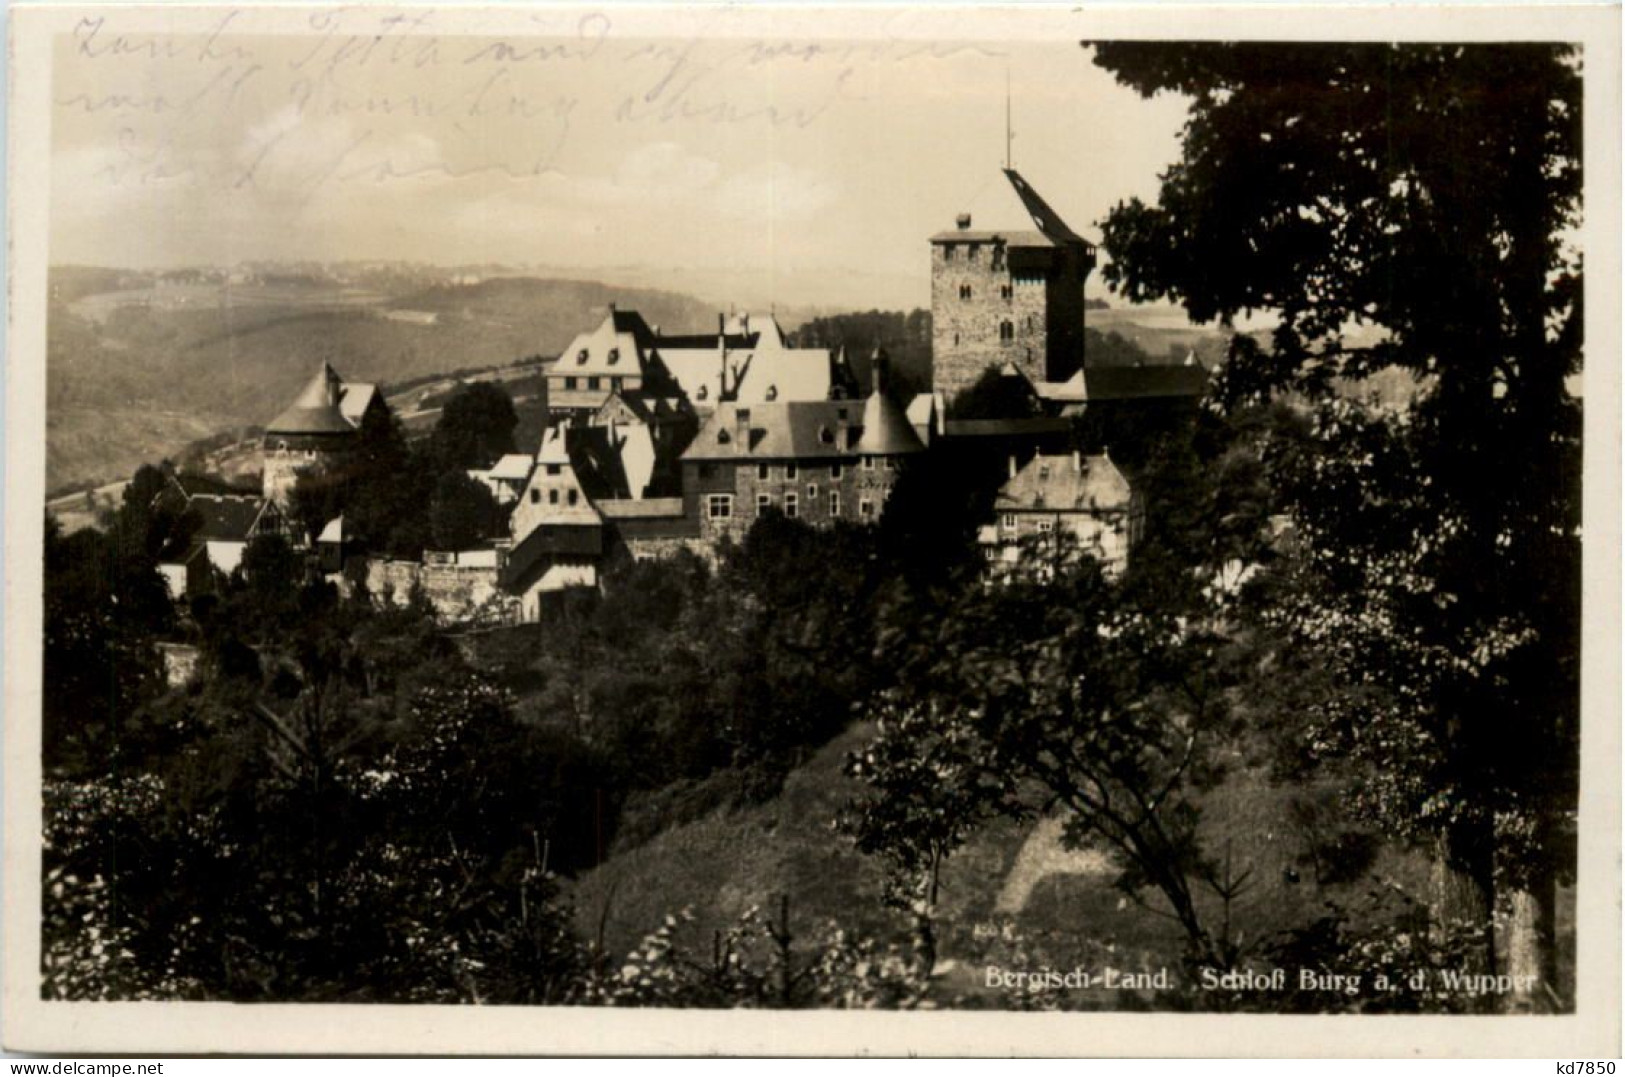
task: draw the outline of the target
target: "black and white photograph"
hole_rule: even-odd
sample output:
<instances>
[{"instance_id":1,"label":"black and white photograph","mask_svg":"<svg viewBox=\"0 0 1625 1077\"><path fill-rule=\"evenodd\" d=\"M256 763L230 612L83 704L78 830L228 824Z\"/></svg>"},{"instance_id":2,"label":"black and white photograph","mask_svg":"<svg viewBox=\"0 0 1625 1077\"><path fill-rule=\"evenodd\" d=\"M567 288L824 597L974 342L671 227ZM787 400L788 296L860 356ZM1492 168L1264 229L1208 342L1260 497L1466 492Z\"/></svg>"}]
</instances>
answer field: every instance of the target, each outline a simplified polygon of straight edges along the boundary
<instances>
[{"instance_id":1,"label":"black and white photograph","mask_svg":"<svg viewBox=\"0 0 1625 1077\"><path fill-rule=\"evenodd\" d=\"M455 1023L489 1011L538 1037L513 1053L1085 1053L1274 1052L1265 1042L1078 1040L1079 1021L1316 1016L1334 1053L1619 1050L1618 8L1525 22L1367 15L1354 34L1304 8L1284 23L1173 12L1097 18L1067 9L624 7L146 7L115 5L14 10L5 653L7 1048L301 1052L200 1030L300 1003L402 1024L399 1052L427 1050L417 1013L448 1013L437 1051L484 1053ZM744 1042L730 1029L883 1010L895 1027ZM969 1039L1014 1013L1043 1015L1060 1040ZM338 1016L319 1023L324 1051L350 1043Z\"/></svg>"}]
</instances>

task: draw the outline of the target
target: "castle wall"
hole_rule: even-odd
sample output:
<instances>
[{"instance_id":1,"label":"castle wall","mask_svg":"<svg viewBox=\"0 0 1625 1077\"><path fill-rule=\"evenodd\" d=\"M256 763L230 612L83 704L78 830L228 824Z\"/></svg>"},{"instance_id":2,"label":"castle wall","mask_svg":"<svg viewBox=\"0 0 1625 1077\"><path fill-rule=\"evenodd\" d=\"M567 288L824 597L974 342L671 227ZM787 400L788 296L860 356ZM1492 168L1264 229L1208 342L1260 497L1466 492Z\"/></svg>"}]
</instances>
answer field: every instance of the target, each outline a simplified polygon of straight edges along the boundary
<instances>
[{"instance_id":1,"label":"castle wall","mask_svg":"<svg viewBox=\"0 0 1625 1077\"><path fill-rule=\"evenodd\" d=\"M368 591L375 599L403 606L409 604L414 587L420 587L442 623L512 623L518 619L518 602L499 587L497 567L484 565L426 565L416 561L367 558L366 584Z\"/></svg>"},{"instance_id":2,"label":"castle wall","mask_svg":"<svg viewBox=\"0 0 1625 1077\"><path fill-rule=\"evenodd\" d=\"M699 521L701 538L711 544L726 536L740 542L759 517L758 498L766 495L772 508L786 514L790 494L795 496L795 517L815 527L831 527L838 519L854 523L876 523L904 464L899 458L874 457L867 468L859 457L843 460L838 473L830 461L800 462L776 460L717 462L712 478L685 482L685 498L694 497L687 510ZM706 494L727 492L733 495L732 515L722 520L709 517ZM787 469L794 463L794 479ZM831 495L838 494L838 507Z\"/></svg>"}]
</instances>

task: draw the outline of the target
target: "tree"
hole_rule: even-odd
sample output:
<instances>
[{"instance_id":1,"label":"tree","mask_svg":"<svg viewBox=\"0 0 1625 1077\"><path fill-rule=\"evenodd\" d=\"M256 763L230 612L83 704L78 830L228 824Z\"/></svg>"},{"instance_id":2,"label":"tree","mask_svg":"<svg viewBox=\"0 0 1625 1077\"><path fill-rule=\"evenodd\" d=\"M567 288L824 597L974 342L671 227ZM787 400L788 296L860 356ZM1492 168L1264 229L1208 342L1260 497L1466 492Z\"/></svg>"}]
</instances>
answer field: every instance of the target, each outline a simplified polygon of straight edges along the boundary
<instances>
[{"instance_id":1,"label":"tree","mask_svg":"<svg viewBox=\"0 0 1625 1077\"><path fill-rule=\"evenodd\" d=\"M865 708L878 725L875 740L850 762L872 791L853 806L850 828L861 846L886 858L896 880L928 899L936 870L977 820L988 815L1029 816L1053 805L1064 811L1068 841L1102 845L1118 859L1123 892L1150 910L1178 922L1192 964L1232 968L1242 954L1228 931L1214 929L1199 897L1204 887L1223 897L1215 863L1199 842L1197 793L1220 775L1218 745L1230 717L1222 692L1229 672L1219 639L1144 591L1114 586L1091 558L1034 545L997 585L966 587L929 618L909 617L905 632L883 627L879 665L895 672L895 681Z\"/></svg>"},{"instance_id":2,"label":"tree","mask_svg":"<svg viewBox=\"0 0 1625 1077\"><path fill-rule=\"evenodd\" d=\"M1580 407L1565 383L1581 367L1581 261L1571 242L1581 194L1581 77L1575 52L1561 45L1313 45L1115 43L1094 45L1096 62L1145 96L1168 90L1191 98L1181 160L1165 173L1156 205L1134 200L1114 208L1104 225L1108 281L1130 300L1177 299L1197 322L1265 309L1278 318L1268 347L1236 335L1220 377L1220 400L1231 405L1290 389L1312 414L1308 452L1274 455L1296 526L1295 595L1275 616L1314 642L1342 689L1316 713L1315 742L1323 752L1350 752L1358 730L1370 778L1364 806L1398 832L1436 841L1435 919L1484 924L1499 904L1512 915L1506 957L1513 969L1552 984L1554 887L1571 862L1577 785ZM1415 390L1404 406L1364 406L1349 398L1351 385L1389 370L1409 375Z\"/></svg>"},{"instance_id":3,"label":"tree","mask_svg":"<svg viewBox=\"0 0 1625 1077\"><path fill-rule=\"evenodd\" d=\"M473 382L462 386L446 401L431 438L440 469L468 469L488 467L502 455L515 451L513 433L518 421L511 398L503 388L490 382Z\"/></svg>"},{"instance_id":4,"label":"tree","mask_svg":"<svg viewBox=\"0 0 1625 1077\"><path fill-rule=\"evenodd\" d=\"M432 501L429 506L429 525L432 541L438 549L455 551L469 548L491 535L495 530L496 506L489 489L463 472L453 470L442 473L434 488Z\"/></svg>"}]
</instances>

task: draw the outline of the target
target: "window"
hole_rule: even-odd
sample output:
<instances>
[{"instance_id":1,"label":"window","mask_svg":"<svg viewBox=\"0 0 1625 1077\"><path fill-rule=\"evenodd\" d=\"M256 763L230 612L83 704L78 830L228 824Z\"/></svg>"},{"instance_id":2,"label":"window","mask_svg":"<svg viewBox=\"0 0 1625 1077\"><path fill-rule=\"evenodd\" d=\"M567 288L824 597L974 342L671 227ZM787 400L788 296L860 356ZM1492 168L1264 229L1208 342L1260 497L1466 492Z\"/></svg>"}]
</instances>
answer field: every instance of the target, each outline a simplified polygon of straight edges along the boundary
<instances>
[{"instance_id":1,"label":"window","mask_svg":"<svg viewBox=\"0 0 1625 1077\"><path fill-rule=\"evenodd\" d=\"M786 463L784 470L784 476L787 481L792 481L796 480L798 476L797 467L796 463Z\"/></svg>"},{"instance_id":2,"label":"window","mask_svg":"<svg viewBox=\"0 0 1625 1077\"><path fill-rule=\"evenodd\" d=\"M577 364L583 364L587 363L589 356L588 349L584 348L578 351L577 358Z\"/></svg>"},{"instance_id":3,"label":"window","mask_svg":"<svg viewBox=\"0 0 1625 1077\"><path fill-rule=\"evenodd\" d=\"M733 497L731 494L711 494L707 496L706 506L707 516L711 519L726 519L731 517Z\"/></svg>"},{"instance_id":4,"label":"window","mask_svg":"<svg viewBox=\"0 0 1625 1077\"><path fill-rule=\"evenodd\" d=\"M859 503L859 517L865 519L870 519L873 515L873 504L871 500L867 498L862 498Z\"/></svg>"},{"instance_id":5,"label":"window","mask_svg":"<svg viewBox=\"0 0 1625 1077\"><path fill-rule=\"evenodd\" d=\"M567 493L567 502L569 506L574 506L578 503L579 497L578 491L574 489L570 489Z\"/></svg>"},{"instance_id":6,"label":"window","mask_svg":"<svg viewBox=\"0 0 1625 1077\"><path fill-rule=\"evenodd\" d=\"M696 399L702 401L707 399L708 391L708 387L702 383L699 387L696 393Z\"/></svg>"},{"instance_id":7,"label":"window","mask_svg":"<svg viewBox=\"0 0 1625 1077\"><path fill-rule=\"evenodd\" d=\"M553 489L549 491L549 503L552 505L558 505L560 501L560 491L557 489Z\"/></svg>"},{"instance_id":8,"label":"window","mask_svg":"<svg viewBox=\"0 0 1625 1077\"><path fill-rule=\"evenodd\" d=\"M1043 534L1047 534L1052 532L1054 528L1054 521L1050 519L1042 519L1037 521L1036 528L1038 533Z\"/></svg>"},{"instance_id":9,"label":"window","mask_svg":"<svg viewBox=\"0 0 1625 1077\"><path fill-rule=\"evenodd\" d=\"M970 263L979 261L980 245L976 243L972 243L968 245L967 255L967 259Z\"/></svg>"},{"instance_id":10,"label":"window","mask_svg":"<svg viewBox=\"0 0 1625 1077\"><path fill-rule=\"evenodd\" d=\"M713 477L715 470L714 465L710 464L700 464L698 467L698 477L701 479L709 479Z\"/></svg>"},{"instance_id":11,"label":"window","mask_svg":"<svg viewBox=\"0 0 1625 1077\"><path fill-rule=\"evenodd\" d=\"M1003 514L1002 525L1006 530L1014 530L1016 527L1016 516L1012 513Z\"/></svg>"},{"instance_id":12,"label":"window","mask_svg":"<svg viewBox=\"0 0 1625 1077\"><path fill-rule=\"evenodd\" d=\"M875 458L871 456L862 456L861 468L865 471L871 471L875 470Z\"/></svg>"},{"instance_id":13,"label":"window","mask_svg":"<svg viewBox=\"0 0 1625 1077\"><path fill-rule=\"evenodd\" d=\"M759 492L756 496L756 510L758 516L762 515L771 507L772 503L771 495Z\"/></svg>"},{"instance_id":14,"label":"window","mask_svg":"<svg viewBox=\"0 0 1625 1077\"><path fill-rule=\"evenodd\" d=\"M840 492L832 489L829 493L829 515L832 517L839 517L841 509L841 503Z\"/></svg>"},{"instance_id":15,"label":"window","mask_svg":"<svg viewBox=\"0 0 1625 1077\"><path fill-rule=\"evenodd\" d=\"M1040 480L1048 480L1051 474L1050 467L1047 463L1045 464L1041 464L1039 468L1039 476Z\"/></svg>"},{"instance_id":16,"label":"window","mask_svg":"<svg viewBox=\"0 0 1625 1077\"><path fill-rule=\"evenodd\" d=\"M949 243L944 245L944 261L953 261L955 257L955 244Z\"/></svg>"},{"instance_id":17,"label":"window","mask_svg":"<svg viewBox=\"0 0 1625 1077\"><path fill-rule=\"evenodd\" d=\"M611 387L614 392L619 393L622 391L623 385L623 379L619 376L615 376L611 378Z\"/></svg>"},{"instance_id":18,"label":"window","mask_svg":"<svg viewBox=\"0 0 1625 1077\"><path fill-rule=\"evenodd\" d=\"M1014 326L1012 322L1008 320L1004 320L1000 324L999 332L1000 340L1004 342L1012 341L1014 337Z\"/></svg>"},{"instance_id":19,"label":"window","mask_svg":"<svg viewBox=\"0 0 1625 1077\"><path fill-rule=\"evenodd\" d=\"M958 332L953 333L953 345L957 347L960 342L960 336Z\"/></svg>"},{"instance_id":20,"label":"window","mask_svg":"<svg viewBox=\"0 0 1625 1077\"><path fill-rule=\"evenodd\" d=\"M767 464L763 463L758 465L757 470L757 476L759 481L766 481L770 479L771 475L771 466Z\"/></svg>"},{"instance_id":21,"label":"window","mask_svg":"<svg viewBox=\"0 0 1625 1077\"><path fill-rule=\"evenodd\" d=\"M795 519L798 515L798 497L796 493L792 492L785 495L784 510L786 517Z\"/></svg>"},{"instance_id":22,"label":"window","mask_svg":"<svg viewBox=\"0 0 1625 1077\"><path fill-rule=\"evenodd\" d=\"M959 298L962 300L968 300L972 298L972 289L970 285L966 284L962 284L959 288Z\"/></svg>"},{"instance_id":23,"label":"window","mask_svg":"<svg viewBox=\"0 0 1625 1077\"><path fill-rule=\"evenodd\" d=\"M842 478L844 471L843 464L837 463L831 466L830 471L830 477L832 481L838 481Z\"/></svg>"},{"instance_id":24,"label":"window","mask_svg":"<svg viewBox=\"0 0 1625 1077\"><path fill-rule=\"evenodd\" d=\"M577 378L574 376L566 376L564 379L564 388L567 390L573 390L577 388Z\"/></svg>"},{"instance_id":25,"label":"window","mask_svg":"<svg viewBox=\"0 0 1625 1077\"><path fill-rule=\"evenodd\" d=\"M1013 289L1011 285L1006 284L1001 286L1001 299L1010 300L1013 298Z\"/></svg>"},{"instance_id":26,"label":"window","mask_svg":"<svg viewBox=\"0 0 1625 1077\"><path fill-rule=\"evenodd\" d=\"M587 388L591 391L599 390L601 386L601 379L595 375L587 379Z\"/></svg>"},{"instance_id":27,"label":"window","mask_svg":"<svg viewBox=\"0 0 1625 1077\"><path fill-rule=\"evenodd\" d=\"M1001 244L995 244L992 252L991 261L993 270L1000 270L1004 268L1005 260L1005 247Z\"/></svg>"},{"instance_id":28,"label":"window","mask_svg":"<svg viewBox=\"0 0 1625 1077\"><path fill-rule=\"evenodd\" d=\"M546 474L549 476L559 476L562 471L562 465L556 464L548 464L546 467Z\"/></svg>"},{"instance_id":29,"label":"window","mask_svg":"<svg viewBox=\"0 0 1625 1077\"><path fill-rule=\"evenodd\" d=\"M815 483L809 483L807 486L807 496L809 504L817 499L819 495L819 486Z\"/></svg>"},{"instance_id":30,"label":"window","mask_svg":"<svg viewBox=\"0 0 1625 1077\"><path fill-rule=\"evenodd\" d=\"M541 490L533 489L530 492L530 500L532 504L536 504L540 503Z\"/></svg>"},{"instance_id":31,"label":"window","mask_svg":"<svg viewBox=\"0 0 1625 1077\"><path fill-rule=\"evenodd\" d=\"M776 385L770 385L767 389L765 395L766 401L771 402L776 401L778 393Z\"/></svg>"},{"instance_id":32,"label":"window","mask_svg":"<svg viewBox=\"0 0 1625 1077\"><path fill-rule=\"evenodd\" d=\"M610 348L607 354L607 361L608 365L615 365L619 360L620 356L620 352L618 348Z\"/></svg>"}]
</instances>

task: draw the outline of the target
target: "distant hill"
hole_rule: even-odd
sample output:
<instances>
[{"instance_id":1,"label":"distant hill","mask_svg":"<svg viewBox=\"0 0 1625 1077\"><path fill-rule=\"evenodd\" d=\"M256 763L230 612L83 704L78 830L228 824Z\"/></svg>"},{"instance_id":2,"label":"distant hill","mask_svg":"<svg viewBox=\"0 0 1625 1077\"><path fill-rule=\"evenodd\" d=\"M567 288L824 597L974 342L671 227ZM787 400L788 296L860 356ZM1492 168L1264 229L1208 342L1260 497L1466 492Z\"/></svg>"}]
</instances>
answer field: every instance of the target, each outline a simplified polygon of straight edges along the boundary
<instances>
[{"instance_id":1,"label":"distant hill","mask_svg":"<svg viewBox=\"0 0 1625 1077\"><path fill-rule=\"evenodd\" d=\"M581 280L502 278L464 285L424 286L409 276L410 290L395 294L313 279L267 280L228 287L218 282L160 282L150 275L76 267L53 273L47 344L47 490L126 478L140 463L178 452L192 440L229 427L264 423L294 396L323 358L350 380L391 383L462 369L503 365L527 356L557 354L577 332L596 326L612 301L674 331L702 331L715 322L716 307L690 296Z\"/></svg>"}]
</instances>

